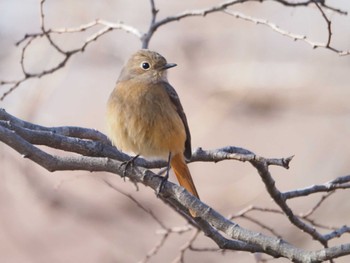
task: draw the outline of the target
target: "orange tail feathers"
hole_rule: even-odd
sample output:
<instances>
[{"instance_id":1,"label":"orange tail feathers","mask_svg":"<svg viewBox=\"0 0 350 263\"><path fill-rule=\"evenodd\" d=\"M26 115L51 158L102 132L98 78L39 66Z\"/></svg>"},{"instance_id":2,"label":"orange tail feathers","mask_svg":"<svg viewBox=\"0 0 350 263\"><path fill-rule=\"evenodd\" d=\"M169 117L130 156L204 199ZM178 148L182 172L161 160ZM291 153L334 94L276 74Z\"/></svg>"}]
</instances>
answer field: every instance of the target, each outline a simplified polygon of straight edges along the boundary
<instances>
[{"instance_id":1,"label":"orange tail feathers","mask_svg":"<svg viewBox=\"0 0 350 263\"><path fill-rule=\"evenodd\" d=\"M175 174L180 185L182 186L188 191L199 199L199 196L193 181L192 178L191 174L187 165L184 158L183 154L179 153L172 157L170 164Z\"/></svg>"}]
</instances>

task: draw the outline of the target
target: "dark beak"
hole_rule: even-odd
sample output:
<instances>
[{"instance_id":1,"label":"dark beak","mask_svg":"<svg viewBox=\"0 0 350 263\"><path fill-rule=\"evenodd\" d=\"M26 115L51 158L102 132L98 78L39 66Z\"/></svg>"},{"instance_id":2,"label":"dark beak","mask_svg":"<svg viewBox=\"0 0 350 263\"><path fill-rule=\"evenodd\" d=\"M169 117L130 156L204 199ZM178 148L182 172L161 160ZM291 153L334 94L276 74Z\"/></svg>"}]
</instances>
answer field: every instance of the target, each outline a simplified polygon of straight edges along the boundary
<instances>
[{"instance_id":1,"label":"dark beak","mask_svg":"<svg viewBox=\"0 0 350 263\"><path fill-rule=\"evenodd\" d=\"M164 65L162 69L164 70L177 66L177 64L173 63L168 63Z\"/></svg>"}]
</instances>

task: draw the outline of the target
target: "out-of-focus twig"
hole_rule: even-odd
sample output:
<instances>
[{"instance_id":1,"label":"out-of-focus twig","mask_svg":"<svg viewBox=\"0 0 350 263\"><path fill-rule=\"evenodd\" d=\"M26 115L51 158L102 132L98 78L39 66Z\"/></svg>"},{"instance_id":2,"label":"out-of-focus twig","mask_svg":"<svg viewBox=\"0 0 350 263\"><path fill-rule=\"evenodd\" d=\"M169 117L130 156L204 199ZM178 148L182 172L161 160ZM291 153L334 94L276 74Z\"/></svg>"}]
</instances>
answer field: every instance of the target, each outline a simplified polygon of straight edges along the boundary
<instances>
[{"instance_id":1,"label":"out-of-focus twig","mask_svg":"<svg viewBox=\"0 0 350 263\"><path fill-rule=\"evenodd\" d=\"M107 33L113 30L122 30L132 34L141 39L142 33L135 28L121 22L113 23L100 19L96 19L95 21L73 28L47 29L45 25L45 19L44 4L47 0L40 0L40 27L41 31L38 33L33 33L27 34L15 44L18 46L24 43L23 47L21 50L21 58L20 63L23 76L21 79L8 81L4 80L0 81L0 86L9 86L9 88L4 92L0 98L1 101L8 95L16 89L24 82L30 79L37 78L41 78L45 76L56 72L66 66L67 63L73 55L84 52L89 45L94 42ZM43 37L47 39L52 47L63 57L56 65L51 68L43 70L37 73L30 72L25 66L25 60L28 47L37 39L43 38ZM103 28L89 36L80 47L70 50L66 50L54 41L52 37L53 34L76 33L83 32L97 26L103 26Z\"/></svg>"},{"instance_id":2,"label":"out-of-focus twig","mask_svg":"<svg viewBox=\"0 0 350 263\"><path fill-rule=\"evenodd\" d=\"M150 0L151 12L151 20L148 29L144 32L136 28L121 22L111 22L101 19L97 19L91 22L75 27L65 28L46 28L46 18L44 10L44 5L47 0L40 0L40 32L36 33L29 33L16 43L17 46L22 45L20 63L23 76L16 80L0 80L0 85L8 88L2 93L0 100L2 100L13 91L29 79L40 78L53 73L63 68L74 55L84 52L88 46L109 32L116 30L121 30L125 32L130 33L139 39L143 48L148 48L151 40L157 29L170 23L182 20L191 17L204 17L210 14L222 12L243 20L264 25L284 36L307 43L314 48L324 48L343 56L350 54L350 50L342 50L337 48L332 45L332 29L331 20L328 18L323 9L331 10L333 12L343 15L347 15L347 12L341 9L330 6L324 1L311 0L295 2L296 1L274 0L274 1L286 7L307 7L314 4L327 24L328 37L326 43L316 42L304 35L289 32L281 28L272 22L262 19L254 18L244 14L228 9L236 5L248 2L255 2L262 3L268 0L229 0L213 6L199 10L189 10L175 15L171 15L157 21L158 10L156 7L155 0ZM51 68L41 70L40 72L34 73L29 70L25 67L25 61L28 48L39 38L46 38L51 46L62 56L62 59ZM102 28L93 33L84 41L82 45L74 49L66 50L53 39L53 34L64 34L79 33L94 29L102 26Z\"/></svg>"},{"instance_id":3,"label":"out-of-focus twig","mask_svg":"<svg viewBox=\"0 0 350 263\"><path fill-rule=\"evenodd\" d=\"M328 37L326 42L316 42L311 40L305 35L296 34L285 30L281 28L277 25L268 21L269 20L255 18L250 16L248 16L242 13L226 9L223 12L227 14L236 18L240 19L254 23L258 25L263 25L268 27L274 31L282 35L290 38L296 41L302 41L310 45L313 49L319 48L323 48L328 49L340 55L341 56L345 56L350 54L350 50L341 50L331 46L332 34L331 22L326 16L323 11L321 7L317 3L317 6L322 13L322 17L324 18L327 23L327 31Z\"/></svg>"}]
</instances>

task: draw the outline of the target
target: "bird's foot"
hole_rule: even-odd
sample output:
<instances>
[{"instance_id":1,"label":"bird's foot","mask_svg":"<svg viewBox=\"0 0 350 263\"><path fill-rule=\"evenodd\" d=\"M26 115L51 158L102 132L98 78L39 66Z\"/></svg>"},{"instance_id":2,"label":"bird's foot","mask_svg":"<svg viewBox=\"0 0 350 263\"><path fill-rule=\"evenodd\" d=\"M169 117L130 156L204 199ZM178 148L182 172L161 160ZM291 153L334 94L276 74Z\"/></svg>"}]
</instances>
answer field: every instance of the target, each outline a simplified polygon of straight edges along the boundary
<instances>
[{"instance_id":1,"label":"bird's foot","mask_svg":"<svg viewBox=\"0 0 350 263\"><path fill-rule=\"evenodd\" d=\"M127 170L129 166L133 166L134 165L134 161L140 156L138 155L137 155L133 157L128 160L121 163L119 167L122 168L120 167L125 166L124 169L122 176L122 177L125 181L126 174L126 170Z\"/></svg>"},{"instance_id":2,"label":"bird's foot","mask_svg":"<svg viewBox=\"0 0 350 263\"><path fill-rule=\"evenodd\" d=\"M170 168L171 153L169 153L167 166L165 172L166 172L164 177L163 177L158 189L157 188L156 194L158 198L160 193L164 187L165 182L168 181ZM161 171L160 174L164 173L164 171Z\"/></svg>"}]
</instances>

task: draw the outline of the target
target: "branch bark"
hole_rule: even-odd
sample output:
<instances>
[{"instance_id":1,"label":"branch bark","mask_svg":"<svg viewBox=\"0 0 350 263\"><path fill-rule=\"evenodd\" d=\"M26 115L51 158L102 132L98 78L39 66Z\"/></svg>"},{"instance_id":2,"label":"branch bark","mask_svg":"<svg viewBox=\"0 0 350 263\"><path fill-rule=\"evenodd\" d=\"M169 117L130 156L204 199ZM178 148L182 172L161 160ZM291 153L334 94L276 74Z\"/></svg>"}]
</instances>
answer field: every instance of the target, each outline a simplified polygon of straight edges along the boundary
<instances>
[{"instance_id":1,"label":"branch bark","mask_svg":"<svg viewBox=\"0 0 350 263\"><path fill-rule=\"evenodd\" d=\"M183 216L194 226L202 231L217 244L219 248L225 249L264 253L276 257L285 257L294 262L319 262L350 254L350 244L345 244L328 248L328 241L349 232L349 227L345 226L329 233L322 235L311 225L302 221L300 217L296 216L286 203L287 198L309 195L323 190L318 186L309 187L307 191L299 191L282 193L277 188L268 168L272 165L277 165L287 169L292 158L269 159L259 156L248 150L233 146L207 151L199 148L194 152L192 162L204 161L216 162L226 160L235 160L249 162L256 168L266 186L267 191L282 211L295 226L307 233L322 244L325 248L314 251L308 251L297 247L280 238L269 236L243 228L233 221L224 217L213 209L190 194L183 188L170 182L165 182L164 189L158 197L170 206L178 213ZM40 165L49 171L67 170L104 171L123 176L125 168L120 164L129 157L112 146L103 134L95 130L76 127L44 127L21 120L7 113L4 109L0 109L0 140L27 158ZM162 182L162 178L148 169L162 167L167 164L163 161L150 161L140 158L134 165L127 168L125 174L132 182L144 184L156 191ZM42 145L72 153L77 153L80 155L57 156L44 151L35 145ZM350 176L334 179L331 183L347 183ZM188 213L188 209L194 210L199 217L193 219Z\"/></svg>"}]
</instances>

